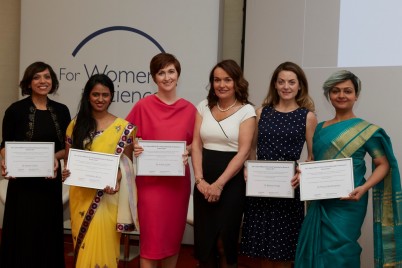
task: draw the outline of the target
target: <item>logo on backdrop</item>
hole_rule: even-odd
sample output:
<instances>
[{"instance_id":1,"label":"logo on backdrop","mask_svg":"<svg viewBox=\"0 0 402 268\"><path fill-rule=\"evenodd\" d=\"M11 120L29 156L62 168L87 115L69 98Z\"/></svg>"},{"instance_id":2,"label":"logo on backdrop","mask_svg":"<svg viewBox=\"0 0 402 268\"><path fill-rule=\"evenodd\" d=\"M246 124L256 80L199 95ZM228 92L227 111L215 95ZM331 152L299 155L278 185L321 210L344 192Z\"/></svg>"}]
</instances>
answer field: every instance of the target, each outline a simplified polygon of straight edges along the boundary
<instances>
[{"instance_id":1,"label":"logo on backdrop","mask_svg":"<svg viewBox=\"0 0 402 268\"><path fill-rule=\"evenodd\" d=\"M139 66L135 66L138 70L117 68L107 63L97 63L95 58L104 58L104 52L102 52L102 57L97 56L89 62L81 62L80 65L79 70L72 70L72 68L60 67L58 71L58 77L60 81L75 83L78 81L82 81L86 82L90 76L100 73L103 73L109 76L115 85L115 93L114 102L127 103L133 103L146 96L153 93L149 91L150 86L142 87L147 89L142 89L137 85L148 85L152 80L151 74L144 68ZM75 59L80 55L80 51L87 45L92 45L99 40L98 38L113 32L121 31L130 35L135 35L145 39L145 41L160 52L166 52L155 38L144 32L135 28L124 26L112 26L97 30L86 37L76 46L72 53L73 58ZM147 65L150 59L147 59Z\"/></svg>"}]
</instances>

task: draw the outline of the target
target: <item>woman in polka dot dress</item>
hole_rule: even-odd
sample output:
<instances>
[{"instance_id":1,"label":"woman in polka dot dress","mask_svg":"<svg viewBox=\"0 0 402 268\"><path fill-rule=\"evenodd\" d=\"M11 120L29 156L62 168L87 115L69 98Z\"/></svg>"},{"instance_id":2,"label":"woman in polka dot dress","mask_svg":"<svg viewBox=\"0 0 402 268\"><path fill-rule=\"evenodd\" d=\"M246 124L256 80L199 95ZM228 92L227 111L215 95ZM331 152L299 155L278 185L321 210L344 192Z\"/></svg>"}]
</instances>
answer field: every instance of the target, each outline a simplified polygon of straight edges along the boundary
<instances>
[{"instance_id":1,"label":"woman in polka dot dress","mask_svg":"<svg viewBox=\"0 0 402 268\"><path fill-rule=\"evenodd\" d=\"M312 160L312 138L317 122L314 112L314 104L308 93L308 85L306 77L302 69L293 62L284 62L277 67L272 76L268 93L261 108L257 109L257 130L254 139L250 159L288 161L295 161L299 160L305 141L307 145L308 154L307 160ZM261 260L261 267L291 267L294 260L299 231L304 217L304 203L300 199L297 175L292 180L292 185L295 189L295 195L294 199L284 198L254 197L248 197L246 202L241 243L241 253Z\"/></svg>"}]
</instances>

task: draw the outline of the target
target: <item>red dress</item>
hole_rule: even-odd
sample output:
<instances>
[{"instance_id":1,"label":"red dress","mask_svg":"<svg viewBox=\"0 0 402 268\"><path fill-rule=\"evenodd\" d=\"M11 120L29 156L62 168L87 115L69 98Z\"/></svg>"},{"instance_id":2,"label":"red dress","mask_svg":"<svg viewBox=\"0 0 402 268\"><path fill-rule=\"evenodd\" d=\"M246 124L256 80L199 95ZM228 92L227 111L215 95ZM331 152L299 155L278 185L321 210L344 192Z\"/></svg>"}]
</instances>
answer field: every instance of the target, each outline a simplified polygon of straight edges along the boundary
<instances>
[{"instance_id":1,"label":"red dress","mask_svg":"<svg viewBox=\"0 0 402 268\"><path fill-rule=\"evenodd\" d=\"M179 253L181 243L186 223L189 198L191 190L190 172L188 164L186 167L186 175L183 177L177 177L137 176L136 181L138 200L138 216L140 227L140 256L147 259L162 259ZM137 126L137 137L146 140L165 140L186 141L187 145L192 143L196 109L193 104L181 98L173 104L169 105L163 102L155 95L151 95L137 102L126 118L126 120Z\"/></svg>"}]
</instances>

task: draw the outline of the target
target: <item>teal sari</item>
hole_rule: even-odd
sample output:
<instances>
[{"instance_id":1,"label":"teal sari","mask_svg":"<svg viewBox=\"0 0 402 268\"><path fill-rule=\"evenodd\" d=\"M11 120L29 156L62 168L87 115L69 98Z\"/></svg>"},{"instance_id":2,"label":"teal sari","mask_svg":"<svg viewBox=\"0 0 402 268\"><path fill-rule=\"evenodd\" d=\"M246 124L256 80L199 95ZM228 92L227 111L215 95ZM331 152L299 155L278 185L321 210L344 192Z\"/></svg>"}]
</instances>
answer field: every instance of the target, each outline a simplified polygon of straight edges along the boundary
<instances>
[{"instance_id":1,"label":"teal sari","mask_svg":"<svg viewBox=\"0 0 402 268\"><path fill-rule=\"evenodd\" d=\"M313 138L313 151L315 160L321 160L352 157L353 161L355 188L365 183L366 166L364 158L367 152L373 159L386 155L390 165L390 170L386 177L373 188L373 196L375 267L402 267L402 209L401 205L402 195L398 165L392 150L391 142L384 130L361 119L353 118L323 128L323 122L318 125ZM361 234L361 229L366 213L368 198L368 192L358 202L330 199L313 201L309 203L309 207L300 232L297 249L295 263L295 268L328 268L349 267L353 268L360 267L360 260L361 248L357 241Z\"/></svg>"}]
</instances>

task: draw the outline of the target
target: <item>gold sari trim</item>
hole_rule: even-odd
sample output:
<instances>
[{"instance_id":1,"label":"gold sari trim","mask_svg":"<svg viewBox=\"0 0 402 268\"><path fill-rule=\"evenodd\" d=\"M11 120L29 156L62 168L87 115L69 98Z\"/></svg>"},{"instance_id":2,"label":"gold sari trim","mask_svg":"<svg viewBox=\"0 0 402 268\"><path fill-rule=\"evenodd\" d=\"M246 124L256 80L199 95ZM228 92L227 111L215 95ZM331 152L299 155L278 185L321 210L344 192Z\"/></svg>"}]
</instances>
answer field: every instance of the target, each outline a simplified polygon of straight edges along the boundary
<instances>
[{"instance_id":1,"label":"gold sari trim","mask_svg":"<svg viewBox=\"0 0 402 268\"><path fill-rule=\"evenodd\" d=\"M351 157L360 147L364 145L367 140L380 128L377 126L369 123L365 121L362 121L352 127L348 128L341 132L337 138L333 140L332 145L333 145L325 154L325 159L344 158Z\"/></svg>"}]
</instances>

